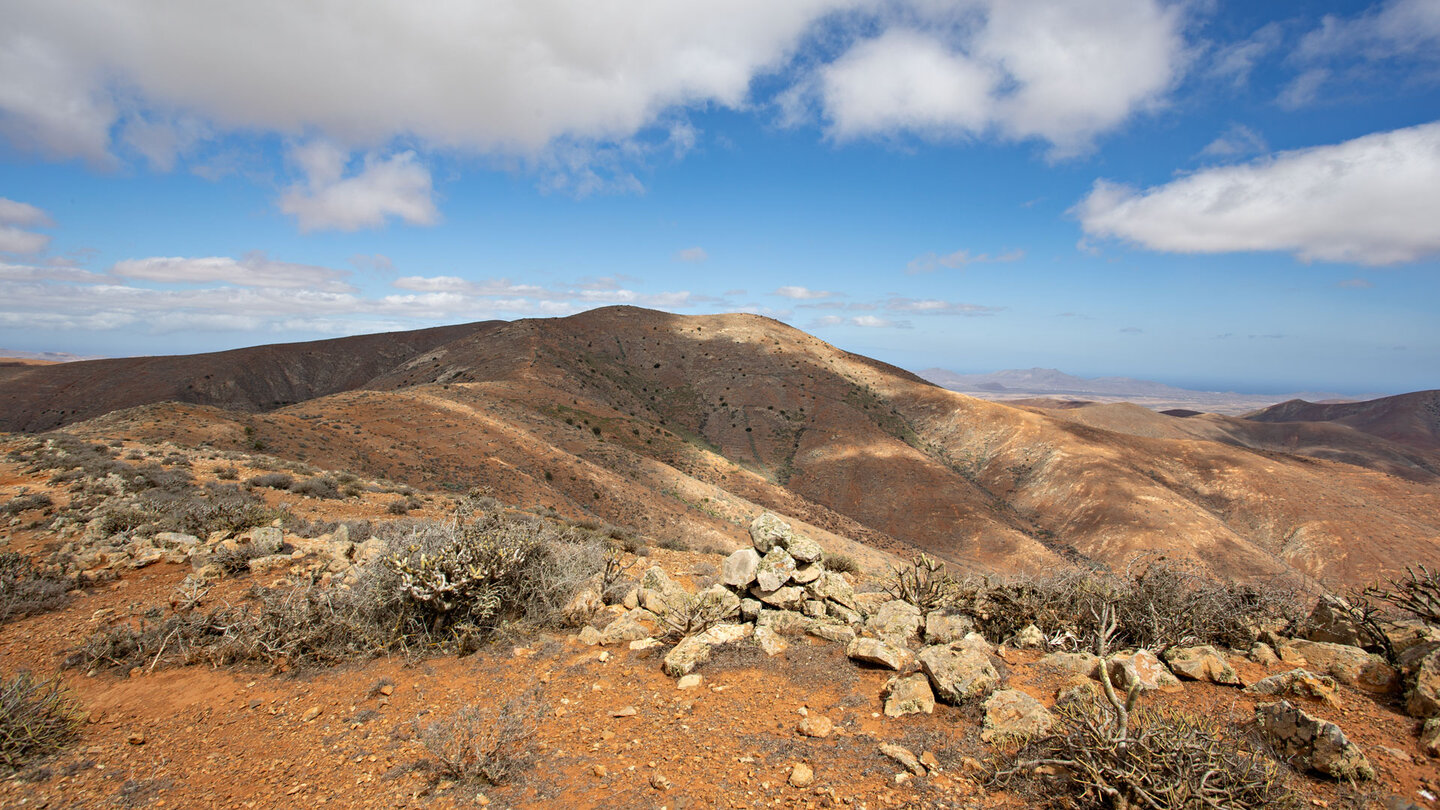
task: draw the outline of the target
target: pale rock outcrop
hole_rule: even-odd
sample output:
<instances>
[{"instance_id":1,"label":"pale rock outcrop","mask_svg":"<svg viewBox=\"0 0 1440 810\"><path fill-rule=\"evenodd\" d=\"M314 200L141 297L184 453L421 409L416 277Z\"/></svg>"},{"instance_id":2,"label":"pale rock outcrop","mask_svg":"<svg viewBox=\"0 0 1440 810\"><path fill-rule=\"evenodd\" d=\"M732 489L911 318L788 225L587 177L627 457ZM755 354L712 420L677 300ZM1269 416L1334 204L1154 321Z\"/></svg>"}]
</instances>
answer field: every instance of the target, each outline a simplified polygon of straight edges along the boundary
<instances>
[{"instance_id":1,"label":"pale rock outcrop","mask_svg":"<svg viewBox=\"0 0 1440 810\"><path fill-rule=\"evenodd\" d=\"M884 714L892 718L915 713L932 714L935 706L935 698L928 677L921 672L908 675L892 677L886 684L884 692Z\"/></svg>"},{"instance_id":2,"label":"pale rock outcrop","mask_svg":"<svg viewBox=\"0 0 1440 810\"><path fill-rule=\"evenodd\" d=\"M1309 768L1337 779L1358 780L1373 779L1376 773L1360 748L1348 740L1341 729L1335 724L1315 718L1286 701L1259 706L1256 711L1256 721L1261 731L1277 748L1284 755L1300 766Z\"/></svg>"},{"instance_id":3,"label":"pale rock outcrop","mask_svg":"<svg viewBox=\"0 0 1440 810\"><path fill-rule=\"evenodd\" d=\"M996 691L984 703L984 725L981 734L982 741L993 742L1009 738L1033 737L1048 732L1053 725L1054 717L1038 700L1023 692L1014 689Z\"/></svg>"},{"instance_id":4,"label":"pale rock outcrop","mask_svg":"<svg viewBox=\"0 0 1440 810\"><path fill-rule=\"evenodd\" d=\"M999 676L986 654L970 649L954 649L950 647L937 645L924 648L918 656L922 668L929 680L938 699L944 702L958 704L987 695L999 685Z\"/></svg>"},{"instance_id":5,"label":"pale rock outcrop","mask_svg":"<svg viewBox=\"0 0 1440 810\"><path fill-rule=\"evenodd\" d=\"M914 659L910 652L904 648L890 644L880 639L864 637L857 637L849 644L846 651L848 657L854 660L898 671L903 671L911 666Z\"/></svg>"},{"instance_id":6,"label":"pale rock outcrop","mask_svg":"<svg viewBox=\"0 0 1440 810\"><path fill-rule=\"evenodd\" d=\"M1241 685L1239 675L1222 654L1212 646L1201 645L1192 647L1173 647L1165 651L1164 658L1172 671L1181 678L1198 681L1205 681L1226 685Z\"/></svg>"}]
</instances>

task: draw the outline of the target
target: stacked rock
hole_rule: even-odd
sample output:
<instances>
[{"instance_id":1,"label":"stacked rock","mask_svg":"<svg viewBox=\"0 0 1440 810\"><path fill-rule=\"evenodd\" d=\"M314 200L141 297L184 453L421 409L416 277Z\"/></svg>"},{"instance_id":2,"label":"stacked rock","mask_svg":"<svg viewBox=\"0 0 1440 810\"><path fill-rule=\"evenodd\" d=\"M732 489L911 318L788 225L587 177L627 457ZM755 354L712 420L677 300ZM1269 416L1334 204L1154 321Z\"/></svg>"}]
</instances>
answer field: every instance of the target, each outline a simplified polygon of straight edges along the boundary
<instances>
[{"instance_id":1,"label":"stacked rock","mask_svg":"<svg viewBox=\"0 0 1440 810\"><path fill-rule=\"evenodd\" d=\"M798 629L809 630L819 625L841 628L862 621L859 603L850 582L839 573L825 570L823 549L815 541L799 533L773 513L766 512L749 526L753 547L733 552L723 563L721 574L723 584L739 597L741 618L761 626L776 626L777 631Z\"/></svg>"}]
</instances>

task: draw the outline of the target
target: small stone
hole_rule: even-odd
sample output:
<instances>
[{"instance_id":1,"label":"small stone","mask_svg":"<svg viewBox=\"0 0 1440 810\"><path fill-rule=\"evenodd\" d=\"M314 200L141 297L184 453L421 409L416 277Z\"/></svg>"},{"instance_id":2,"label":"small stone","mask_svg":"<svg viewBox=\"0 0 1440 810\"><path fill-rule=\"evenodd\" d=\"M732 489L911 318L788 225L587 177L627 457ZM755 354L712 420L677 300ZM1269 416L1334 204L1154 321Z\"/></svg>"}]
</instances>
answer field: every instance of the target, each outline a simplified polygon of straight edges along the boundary
<instances>
[{"instance_id":1,"label":"small stone","mask_svg":"<svg viewBox=\"0 0 1440 810\"><path fill-rule=\"evenodd\" d=\"M818 714L804 716L796 729L802 736L816 738L828 738L835 730L832 722L828 717Z\"/></svg>"},{"instance_id":2,"label":"small stone","mask_svg":"<svg viewBox=\"0 0 1440 810\"><path fill-rule=\"evenodd\" d=\"M923 776L927 773L926 769L909 749L893 743L882 743L879 748L880 752L896 762L916 776Z\"/></svg>"},{"instance_id":3,"label":"small stone","mask_svg":"<svg viewBox=\"0 0 1440 810\"><path fill-rule=\"evenodd\" d=\"M1375 778L1375 771L1359 747L1349 741L1337 725L1310 716L1287 701L1257 707L1256 720L1262 733L1273 743L1282 755L1292 758L1297 764L1338 779L1351 780L1367 780Z\"/></svg>"},{"instance_id":4,"label":"small stone","mask_svg":"<svg viewBox=\"0 0 1440 810\"><path fill-rule=\"evenodd\" d=\"M684 690L699 687L703 681L702 675L692 673L682 676L677 682L677 689Z\"/></svg>"},{"instance_id":5,"label":"small stone","mask_svg":"<svg viewBox=\"0 0 1440 810\"><path fill-rule=\"evenodd\" d=\"M612 718L620 718L636 716L638 712L635 706L627 706L609 713Z\"/></svg>"},{"instance_id":6,"label":"small stone","mask_svg":"<svg viewBox=\"0 0 1440 810\"><path fill-rule=\"evenodd\" d=\"M757 627L753 634L753 638L757 646L768 656L772 656L784 653L788 648L788 642L781 636L769 627Z\"/></svg>"},{"instance_id":7,"label":"small stone","mask_svg":"<svg viewBox=\"0 0 1440 810\"><path fill-rule=\"evenodd\" d=\"M656 770L651 775L649 782L652 788L662 792L667 790L671 787L671 783L660 771Z\"/></svg>"},{"instance_id":8,"label":"small stone","mask_svg":"<svg viewBox=\"0 0 1440 810\"><path fill-rule=\"evenodd\" d=\"M984 727L980 737L987 743L1009 738L1026 738L1044 734L1053 725L1053 716L1043 705L1026 693L1016 690L1002 690L993 693L984 705L985 711Z\"/></svg>"},{"instance_id":9,"label":"small stone","mask_svg":"<svg viewBox=\"0 0 1440 810\"><path fill-rule=\"evenodd\" d=\"M792 770L789 779L790 784L797 788L805 788L811 785L814 780L814 776L813 769L805 763L796 763Z\"/></svg>"},{"instance_id":10,"label":"small stone","mask_svg":"<svg viewBox=\"0 0 1440 810\"><path fill-rule=\"evenodd\" d=\"M143 745L146 741L146 737L144 733L139 731L135 731L128 734L126 738L126 742L131 745Z\"/></svg>"},{"instance_id":11,"label":"small stone","mask_svg":"<svg viewBox=\"0 0 1440 810\"><path fill-rule=\"evenodd\" d=\"M603 778L606 777L608 772L605 766L597 764L592 767L592 773L597 777Z\"/></svg>"},{"instance_id":12,"label":"small stone","mask_svg":"<svg viewBox=\"0 0 1440 810\"><path fill-rule=\"evenodd\" d=\"M302 722L311 722L320 716L322 711L319 707L312 707L302 714L301 718Z\"/></svg>"},{"instance_id":13,"label":"small stone","mask_svg":"<svg viewBox=\"0 0 1440 810\"><path fill-rule=\"evenodd\" d=\"M634 640L629 643L629 649L633 651L641 651L655 647L661 644L659 640L652 637L646 637L646 638Z\"/></svg>"}]
</instances>

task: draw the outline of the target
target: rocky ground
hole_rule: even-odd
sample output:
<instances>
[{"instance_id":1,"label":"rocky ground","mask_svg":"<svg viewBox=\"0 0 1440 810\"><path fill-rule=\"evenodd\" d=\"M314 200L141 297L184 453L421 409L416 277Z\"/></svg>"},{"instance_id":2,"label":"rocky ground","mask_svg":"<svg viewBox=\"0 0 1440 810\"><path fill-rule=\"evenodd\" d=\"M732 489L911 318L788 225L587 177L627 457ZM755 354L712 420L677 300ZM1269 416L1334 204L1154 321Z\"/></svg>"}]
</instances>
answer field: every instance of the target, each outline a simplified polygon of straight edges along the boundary
<instances>
[{"instance_id":1,"label":"rocky ground","mask_svg":"<svg viewBox=\"0 0 1440 810\"><path fill-rule=\"evenodd\" d=\"M1029 807L1054 791L1025 781L999 785L990 776L1024 740L1061 724L1066 701L1098 699L1102 660L1031 627L1000 639L978 634L974 617L916 608L883 592L879 565L856 572L774 514L751 524L751 546L700 551L633 546L622 557L635 587L583 590L573 601L578 626L490 640L472 654L397 655L327 667L181 666L160 660L122 672L103 667L62 667L66 657L97 631L131 622L204 584L209 603L242 602L253 585L342 583L381 549L343 521L444 518L453 499L364 480L349 481L349 498L310 497L262 486L253 490L296 517L274 526L206 536L126 530L55 516L93 493L94 481L12 458L0 463L0 504L44 493L51 503L17 511L0 530L0 550L87 574L85 584L57 609L0 623L0 679L24 670L59 678L84 713L78 740L0 780L0 807L670 807ZM1106 658L1103 666L1120 688L1135 684L1140 707L1209 718L1265 744L1291 764L1290 784L1302 803L1319 807L1431 807L1440 788L1440 732L1422 717L1440 713L1437 641L1413 624L1396 631L1400 667L1344 642L1346 629L1321 613L1309 627L1267 633L1250 649L1172 648L1161 659L1141 650ZM455 722L469 705L489 730L518 717L527 730L514 771L497 783L451 779L437 770L433 726ZM284 472L263 458L129 443L114 448L118 457L188 470L198 485ZM673 625L689 621L698 631L677 642ZM118 481L106 498L126 499L126 483Z\"/></svg>"}]
</instances>

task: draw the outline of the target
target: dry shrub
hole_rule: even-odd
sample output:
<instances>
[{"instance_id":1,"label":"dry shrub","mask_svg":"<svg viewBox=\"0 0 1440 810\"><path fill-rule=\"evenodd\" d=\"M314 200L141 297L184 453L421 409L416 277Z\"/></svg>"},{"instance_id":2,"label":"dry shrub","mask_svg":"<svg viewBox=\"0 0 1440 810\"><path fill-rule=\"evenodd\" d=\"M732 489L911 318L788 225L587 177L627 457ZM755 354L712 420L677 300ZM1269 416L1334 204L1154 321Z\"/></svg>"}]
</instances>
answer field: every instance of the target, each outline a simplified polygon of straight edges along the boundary
<instances>
[{"instance_id":1,"label":"dry shrub","mask_svg":"<svg viewBox=\"0 0 1440 810\"><path fill-rule=\"evenodd\" d=\"M47 493L19 495L0 505L0 514L15 516L27 510L48 508L53 505L53 500Z\"/></svg>"},{"instance_id":2,"label":"dry shrub","mask_svg":"<svg viewBox=\"0 0 1440 810\"><path fill-rule=\"evenodd\" d=\"M57 751L78 736L81 714L79 707L65 695L58 678L47 681L39 681L29 672L23 671L13 677L0 682L0 764L10 769L18 769L31 760Z\"/></svg>"},{"instance_id":3,"label":"dry shrub","mask_svg":"<svg viewBox=\"0 0 1440 810\"><path fill-rule=\"evenodd\" d=\"M1383 602L1413 614L1429 624L1440 626L1440 572L1431 572L1424 564L1414 568L1406 566L1406 578L1389 579L1385 584L1376 583L1366 586L1362 592L1365 597Z\"/></svg>"},{"instance_id":4,"label":"dry shrub","mask_svg":"<svg viewBox=\"0 0 1440 810\"><path fill-rule=\"evenodd\" d=\"M63 606L69 602L69 592L79 585L73 577L66 577L40 569L29 559L15 552L0 552L0 624L13 617L21 617L47 612Z\"/></svg>"},{"instance_id":5,"label":"dry shrub","mask_svg":"<svg viewBox=\"0 0 1440 810\"><path fill-rule=\"evenodd\" d=\"M680 640L703 632L737 614L739 605L728 605L717 593L702 593L697 594L677 593L665 599L667 607L659 616L663 639Z\"/></svg>"},{"instance_id":6,"label":"dry shrub","mask_svg":"<svg viewBox=\"0 0 1440 810\"><path fill-rule=\"evenodd\" d=\"M251 477L246 481L246 485L252 488L269 488L283 490L288 490L292 488L295 482L293 477L285 473L271 472Z\"/></svg>"},{"instance_id":7,"label":"dry shrub","mask_svg":"<svg viewBox=\"0 0 1440 810\"><path fill-rule=\"evenodd\" d=\"M439 776L463 782L483 781L493 785L503 784L514 772L529 766L534 758L529 745L548 709L540 690L532 689L510 699L498 707L484 707L472 704L466 705L449 717L432 723L423 728L419 736L431 757L431 766Z\"/></svg>"},{"instance_id":8,"label":"dry shrub","mask_svg":"<svg viewBox=\"0 0 1440 810\"><path fill-rule=\"evenodd\" d=\"M1285 768L1263 754L1262 749L1214 718L1167 708L1135 709L1139 693L1138 683L1123 698L1117 695L1109 676L1110 662L1106 658L1100 668L1103 699L1072 701L1058 707L1055 729L1022 745L1017 752L1001 758L1006 766L992 773L995 783L1006 785L1024 780L1047 783L1035 792L1055 806L1091 808L1153 808L1157 810L1201 810L1205 808L1284 808L1297 806L1297 799L1287 785ZM1101 608L1092 618L1102 627L1096 646L1103 658L1118 627L1113 608Z\"/></svg>"},{"instance_id":9,"label":"dry shrub","mask_svg":"<svg viewBox=\"0 0 1440 810\"><path fill-rule=\"evenodd\" d=\"M328 477L314 477L295 482L289 487L290 491L298 495L307 496L322 499L340 499L342 496L336 481Z\"/></svg>"},{"instance_id":10,"label":"dry shrub","mask_svg":"<svg viewBox=\"0 0 1440 810\"><path fill-rule=\"evenodd\" d=\"M1219 581L1211 578L1193 564L1160 558L1137 558L1124 575L1074 569L1040 577L1021 577L1003 583L969 582L961 589L961 601L975 617L987 638L1004 639L1033 623L1049 638L1079 648L1093 648L1103 628L1094 619L1106 605L1112 609L1117 628L1113 641L1121 646L1144 648L1159 652L1176 645L1211 644L1246 650L1254 643L1262 626L1292 619L1298 607L1293 592L1277 587Z\"/></svg>"},{"instance_id":11,"label":"dry shrub","mask_svg":"<svg viewBox=\"0 0 1440 810\"><path fill-rule=\"evenodd\" d=\"M843 553L827 553L824 559L825 569L839 573L847 573L857 576L862 575L863 570L859 563L851 556Z\"/></svg>"}]
</instances>

